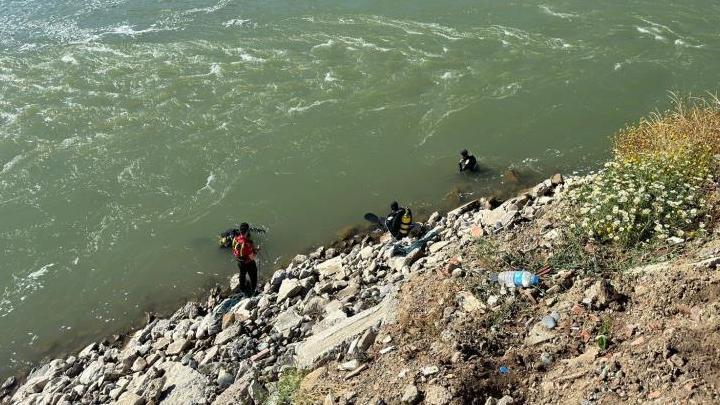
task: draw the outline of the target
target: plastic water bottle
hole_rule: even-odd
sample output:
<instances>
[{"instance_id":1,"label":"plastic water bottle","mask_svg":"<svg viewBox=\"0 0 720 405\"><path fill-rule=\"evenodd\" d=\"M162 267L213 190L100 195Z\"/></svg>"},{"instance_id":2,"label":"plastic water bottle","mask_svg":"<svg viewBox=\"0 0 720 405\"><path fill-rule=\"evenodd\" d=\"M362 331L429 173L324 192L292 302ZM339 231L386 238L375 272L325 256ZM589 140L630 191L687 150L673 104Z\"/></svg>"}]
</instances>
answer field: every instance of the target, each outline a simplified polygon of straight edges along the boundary
<instances>
[{"instance_id":1,"label":"plastic water bottle","mask_svg":"<svg viewBox=\"0 0 720 405\"><path fill-rule=\"evenodd\" d=\"M527 271L522 270L508 271L491 274L491 281L496 282L509 288L537 286L539 284L540 280L539 276L533 274Z\"/></svg>"}]
</instances>

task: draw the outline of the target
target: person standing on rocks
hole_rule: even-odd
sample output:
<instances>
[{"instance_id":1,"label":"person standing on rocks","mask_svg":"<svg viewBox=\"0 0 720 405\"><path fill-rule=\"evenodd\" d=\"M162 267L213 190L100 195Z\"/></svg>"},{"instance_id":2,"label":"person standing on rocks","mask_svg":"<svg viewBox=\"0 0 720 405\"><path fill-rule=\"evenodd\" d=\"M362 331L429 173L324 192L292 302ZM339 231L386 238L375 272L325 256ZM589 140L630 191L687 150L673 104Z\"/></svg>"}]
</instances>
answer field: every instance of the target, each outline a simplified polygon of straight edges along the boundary
<instances>
[{"instance_id":1,"label":"person standing on rocks","mask_svg":"<svg viewBox=\"0 0 720 405\"><path fill-rule=\"evenodd\" d=\"M469 154L468 150L464 149L460 153L461 158L458 163L459 171L462 172L468 171L472 172L476 171L478 167L477 160L474 156Z\"/></svg>"},{"instance_id":2,"label":"person standing on rocks","mask_svg":"<svg viewBox=\"0 0 720 405\"><path fill-rule=\"evenodd\" d=\"M408 236L412 228L413 222L412 213L410 209L403 207L399 207L399 203L395 201L391 203L391 210L386 219L386 227L394 238L398 240Z\"/></svg>"},{"instance_id":3,"label":"person standing on rocks","mask_svg":"<svg viewBox=\"0 0 720 405\"><path fill-rule=\"evenodd\" d=\"M257 265L255 259L257 253L257 249L250 235L250 226L246 223L241 223L239 230L239 234L233 239L232 248L232 255L236 258L239 270L240 286L241 291L247 296L251 296L255 294L257 286ZM249 277L249 283L247 282L246 277Z\"/></svg>"}]
</instances>

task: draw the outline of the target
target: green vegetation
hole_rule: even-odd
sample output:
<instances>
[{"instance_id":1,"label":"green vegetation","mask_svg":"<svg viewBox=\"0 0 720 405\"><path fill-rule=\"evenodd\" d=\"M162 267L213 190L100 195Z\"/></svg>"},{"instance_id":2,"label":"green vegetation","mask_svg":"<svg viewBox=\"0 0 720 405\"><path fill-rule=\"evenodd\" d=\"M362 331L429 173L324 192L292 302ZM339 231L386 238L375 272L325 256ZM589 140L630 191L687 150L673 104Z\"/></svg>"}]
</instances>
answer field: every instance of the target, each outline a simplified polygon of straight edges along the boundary
<instances>
[{"instance_id":1,"label":"green vegetation","mask_svg":"<svg viewBox=\"0 0 720 405\"><path fill-rule=\"evenodd\" d=\"M715 216L710 210L714 205L710 200L715 198L715 184L720 166L716 156L720 151L720 110L717 103L695 102L690 106L679 101L675 110L654 116L619 132L614 139L614 158L599 173L586 177L581 185L568 194L575 211L574 215L567 218L570 229L577 229L589 239L604 244L616 244L626 248L642 243L665 241L672 237L686 240L703 233Z\"/></svg>"},{"instance_id":2,"label":"green vegetation","mask_svg":"<svg viewBox=\"0 0 720 405\"><path fill-rule=\"evenodd\" d=\"M304 377L302 371L295 369L291 369L284 372L281 376L278 382L278 404L290 405L301 402L297 395L301 383Z\"/></svg>"}]
</instances>

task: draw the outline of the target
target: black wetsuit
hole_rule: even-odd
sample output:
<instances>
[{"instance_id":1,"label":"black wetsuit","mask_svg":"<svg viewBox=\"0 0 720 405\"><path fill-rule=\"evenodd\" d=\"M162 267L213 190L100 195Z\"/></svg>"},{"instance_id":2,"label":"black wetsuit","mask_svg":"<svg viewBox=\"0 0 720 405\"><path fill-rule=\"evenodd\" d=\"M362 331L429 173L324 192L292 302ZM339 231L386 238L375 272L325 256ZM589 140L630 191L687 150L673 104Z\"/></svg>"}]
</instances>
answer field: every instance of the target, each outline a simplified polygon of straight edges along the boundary
<instances>
[{"instance_id":1,"label":"black wetsuit","mask_svg":"<svg viewBox=\"0 0 720 405\"><path fill-rule=\"evenodd\" d=\"M477 159L472 155L467 155L469 156L465 157L458 163L460 172L467 171L475 171L477 167Z\"/></svg>"},{"instance_id":2,"label":"black wetsuit","mask_svg":"<svg viewBox=\"0 0 720 405\"><path fill-rule=\"evenodd\" d=\"M402 222L401 220L407 211L409 214L409 209L402 207L397 210L389 213L386 219L386 226L393 237L400 239L404 236L400 234Z\"/></svg>"}]
</instances>

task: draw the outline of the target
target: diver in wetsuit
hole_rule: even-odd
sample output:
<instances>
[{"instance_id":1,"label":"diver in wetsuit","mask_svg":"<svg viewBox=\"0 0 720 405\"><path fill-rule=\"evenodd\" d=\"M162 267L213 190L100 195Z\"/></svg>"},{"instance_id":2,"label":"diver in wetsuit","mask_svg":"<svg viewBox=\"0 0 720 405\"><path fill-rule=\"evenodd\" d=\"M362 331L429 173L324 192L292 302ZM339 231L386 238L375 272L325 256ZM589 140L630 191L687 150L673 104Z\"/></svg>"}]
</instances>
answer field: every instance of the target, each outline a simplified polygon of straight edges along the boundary
<instances>
[{"instance_id":1,"label":"diver in wetsuit","mask_svg":"<svg viewBox=\"0 0 720 405\"><path fill-rule=\"evenodd\" d=\"M398 202L391 202L391 211L386 218L385 222L386 226L393 237L398 240L409 235L411 229L413 224L413 219L411 210L404 207L399 207Z\"/></svg>"},{"instance_id":2,"label":"diver in wetsuit","mask_svg":"<svg viewBox=\"0 0 720 405\"><path fill-rule=\"evenodd\" d=\"M459 170L460 172L471 171L476 171L478 167L477 160L474 155L470 155L468 151L465 149L460 152L461 159L458 163Z\"/></svg>"}]
</instances>

